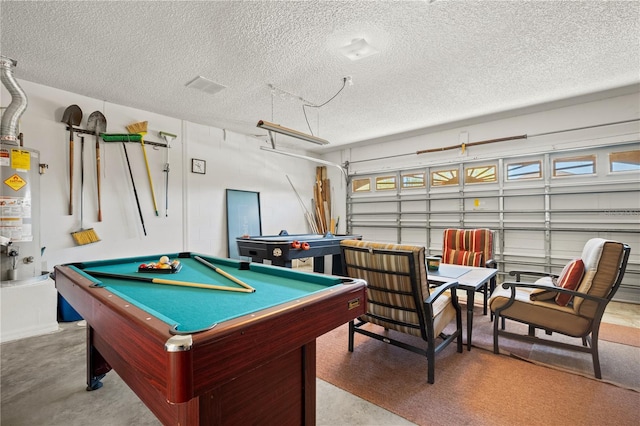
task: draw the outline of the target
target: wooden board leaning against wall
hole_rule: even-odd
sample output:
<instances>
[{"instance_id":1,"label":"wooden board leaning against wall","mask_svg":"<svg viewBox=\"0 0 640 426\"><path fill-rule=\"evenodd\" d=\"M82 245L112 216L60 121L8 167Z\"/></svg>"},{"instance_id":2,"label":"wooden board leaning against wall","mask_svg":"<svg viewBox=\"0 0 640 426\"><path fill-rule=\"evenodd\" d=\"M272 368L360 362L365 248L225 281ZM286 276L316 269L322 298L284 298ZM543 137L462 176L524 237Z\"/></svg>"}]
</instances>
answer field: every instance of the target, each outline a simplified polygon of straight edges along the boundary
<instances>
[{"instance_id":1,"label":"wooden board leaning against wall","mask_svg":"<svg viewBox=\"0 0 640 426\"><path fill-rule=\"evenodd\" d=\"M336 219L332 215L331 186L330 181L327 177L327 173L326 166L320 166L316 168L316 181L314 187L314 203L315 225L319 234L325 234L328 232L335 234L337 227Z\"/></svg>"}]
</instances>

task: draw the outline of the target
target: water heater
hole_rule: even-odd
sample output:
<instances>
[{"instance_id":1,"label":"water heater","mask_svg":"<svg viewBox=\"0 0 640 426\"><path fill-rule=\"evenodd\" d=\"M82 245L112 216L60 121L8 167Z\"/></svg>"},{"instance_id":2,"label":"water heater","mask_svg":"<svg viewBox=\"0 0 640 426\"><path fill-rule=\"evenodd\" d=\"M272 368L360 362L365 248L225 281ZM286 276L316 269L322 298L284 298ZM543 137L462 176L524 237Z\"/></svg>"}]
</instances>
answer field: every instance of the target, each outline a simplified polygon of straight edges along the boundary
<instances>
[{"instance_id":1,"label":"water heater","mask_svg":"<svg viewBox=\"0 0 640 426\"><path fill-rule=\"evenodd\" d=\"M1 251L2 256L0 277L2 281L10 281L30 279L42 275L41 266L41 252L39 230L40 217L39 194L39 151L9 144L0 143L0 229Z\"/></svg>"},{"instance_id":2,"label":"water heater","mask_svg":"<svg viewBox=\"0 0 640 426\"><path fill-rule=\"evenodd\" d=\"M11 95L12 101L2 115L0 131L0 255L1 259L0 278L2 283L42 279L40 235L40 164L39 151L23 147L17 136L17 127L19 118L26 108L27 103L26 96L13 77L12 71L16 61L0 55L0 73L1 81Z\"/></svg>"}]
</instances>

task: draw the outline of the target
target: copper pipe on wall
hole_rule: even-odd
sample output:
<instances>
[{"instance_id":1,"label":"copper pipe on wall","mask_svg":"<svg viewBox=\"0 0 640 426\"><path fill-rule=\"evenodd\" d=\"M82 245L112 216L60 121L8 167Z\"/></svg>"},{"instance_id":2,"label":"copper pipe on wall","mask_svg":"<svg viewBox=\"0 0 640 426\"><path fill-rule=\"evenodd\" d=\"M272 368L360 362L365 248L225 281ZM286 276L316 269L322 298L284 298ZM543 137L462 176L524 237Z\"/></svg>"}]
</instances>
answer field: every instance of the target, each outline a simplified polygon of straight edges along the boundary
<instances>
[{"instance_id":1,"label":"copper pipe on wall","mask_svg":"<svg viewBox=\"0 0 640 426\"><path fill-rule=\"evenodd\" d=\"M487 140L468 143L437 148L422 150L416 152L416 155L427 153L445 151L459 148L464 149L467 147L486 144L505 141L521 139L525 139L529 136L525 135L521 135L501 138L491 139Z\"/></svg>"},{"instance_id":2,"label":"copper pipe on wall","mask_svg":"<svg viewBox=\"0 0 640 426\"><path fill-rule=\"evenodd\" d=\"M525 139L533 137L543 136L568 132L606 126L622 124L639 121L639 119L630 119L621 121L587 126L575 128L559 130L542 133L528 135L526 134L500 138L486 140L438 148L416 151L417 155L425 153L437 152L461 148L464 149L467 147L499 142L514 140Z\"/></svg>"}]
</instances>

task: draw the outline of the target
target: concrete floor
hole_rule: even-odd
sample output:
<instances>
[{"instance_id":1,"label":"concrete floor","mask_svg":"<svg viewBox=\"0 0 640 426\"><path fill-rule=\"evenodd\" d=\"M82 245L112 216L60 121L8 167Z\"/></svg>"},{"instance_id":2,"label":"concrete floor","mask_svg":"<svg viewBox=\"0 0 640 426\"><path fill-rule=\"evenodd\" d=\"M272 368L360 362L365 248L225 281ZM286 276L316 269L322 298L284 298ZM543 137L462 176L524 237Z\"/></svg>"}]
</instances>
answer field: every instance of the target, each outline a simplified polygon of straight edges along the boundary
<instances>
[{"instance_id":1,"label":"concrete floor","mask_svg":"<svg viewBox=\"0 0 640 426\"><path fill-rule=\"evenodd\" d=\"M640 304L617 302L613 301L608 304L602 319L602 322L627 326L629 327L640 328Z\"/></svg>"},{"instance_id":2,"label":"concrete floor","mask_svg":"<svg viewBox=\"0 0 640 426\"><path fill-rule=\"evenodd\" d=\"M57 426L90 425L94 426L157 425L161 424L139 399L112 370L103 380L104 386L97 391L89 392L85 391L85 328L80 322L62 323L58 332L5 343L0 346L1 355L0 400L0 425L5 426ZM404 419L317 378L317 425L413 425Z\"/></svg>"}]
</instances>

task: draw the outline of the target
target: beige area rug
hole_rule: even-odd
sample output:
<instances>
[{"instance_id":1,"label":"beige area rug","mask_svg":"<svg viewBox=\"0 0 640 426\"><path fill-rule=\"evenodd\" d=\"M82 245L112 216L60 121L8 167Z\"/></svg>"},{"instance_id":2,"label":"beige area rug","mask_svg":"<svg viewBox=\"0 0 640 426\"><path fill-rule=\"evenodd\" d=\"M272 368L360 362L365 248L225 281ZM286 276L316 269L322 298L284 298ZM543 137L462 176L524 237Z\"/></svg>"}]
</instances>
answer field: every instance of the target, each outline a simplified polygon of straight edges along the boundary
<instances>
[{"instance_id":1,"label":"beige area rug","mask_svg":"<svg viewBox=\"0 0 640 426\"><path fill-rule=\"evenodd\" d=\"M317 377L421 425L520 425L578 424L583 425L617 424L616 426L640 424L640 393L626 387L640 388L637 380L639 376L638 347L635 351L620 350L621 344L601 342L601 358L604 381L540 365L507 355L497 355L477 347L457 353L453 344L436 356L436 370L435 385L427 384L427 360L420 355L359 335L355 335L355 350L351 354L347 349L348 328L346 324L318 338L317 345ZM486 330L491 330L490 320L479 312L474 324L474 345L492 343L491 335L486 336ZM587 357L580 369L592 371L589 354L570 353L570 355L547 353L544 362L555 362L555 358L566 358L575 363L576 357ZM421 344L421 340L389 331L397 338L415 344ZM526 349L508 345L504 338L504 349L521 351ZM605 380L620 380L625 387L612 385ZM536 354L539 348L529 347Z\"/></svg>"},{"instance_id":2,"label":"beige area rug","mask_svg":"<svg viewBox=\"0 0 640 426\"><path fill-rule=\"evenodd\" d=\"M602 324L600 329L599 352L603 381L640 392L640 329L611 324ZM591 354L572 351L500 337L499 346L501 354L517 357L523 360L581 375L591 379L595 380L592 360ZM472 346L493 352L493 325L488 316L483 316L480 307L475 308L472 342ZM581 344L581 339L555 334L551 336L545 335L543 331L537 330L537 336L570 344ZM506 330L521 334L527 334L527 326L513 321L506 321Z\"/></svg>"}]
</instances>

